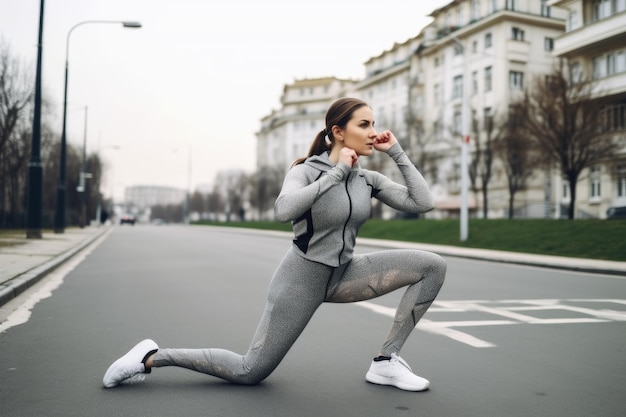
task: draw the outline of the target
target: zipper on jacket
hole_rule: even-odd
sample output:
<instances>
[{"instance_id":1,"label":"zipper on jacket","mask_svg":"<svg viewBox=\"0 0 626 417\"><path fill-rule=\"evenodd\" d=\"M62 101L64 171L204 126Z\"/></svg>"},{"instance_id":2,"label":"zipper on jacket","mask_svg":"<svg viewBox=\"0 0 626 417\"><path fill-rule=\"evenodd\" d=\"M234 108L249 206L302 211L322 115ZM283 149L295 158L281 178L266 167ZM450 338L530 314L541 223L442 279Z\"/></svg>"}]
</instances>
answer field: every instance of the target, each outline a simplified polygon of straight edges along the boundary
<instances>
[{"instance_id":1,"label":"zipper on jacket","mask_svg":"<svg viewBox=\"0 0 626 417\"><path fill-rule=\"evenodd\" d=\"M345 234L352 212L352 204L350 195L349 190L349 181L351 173L351 172L347 174L345 185L346 193L348 198L349 206L349 211L348 216L343 228L342 235L342 242L343 242L341 251L339 253L338 258L338 262L340 266L341 264L341 257L345 249L346 244L345 241Z\"/></svg>"}]
</instances>

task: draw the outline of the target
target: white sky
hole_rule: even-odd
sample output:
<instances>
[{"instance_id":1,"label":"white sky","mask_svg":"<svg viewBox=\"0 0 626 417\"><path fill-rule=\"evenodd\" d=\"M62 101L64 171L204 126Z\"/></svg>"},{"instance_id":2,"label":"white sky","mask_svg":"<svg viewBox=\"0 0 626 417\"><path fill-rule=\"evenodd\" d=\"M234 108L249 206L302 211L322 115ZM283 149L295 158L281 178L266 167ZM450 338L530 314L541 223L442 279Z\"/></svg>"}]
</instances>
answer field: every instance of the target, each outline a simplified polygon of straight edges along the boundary
<instances>
[{"instance_id":1,"label":"white sky","mask_svg":"<svg viewBox=\"0 0 626 417\"><path fill-rule=\"evenodd\" d=\"M364 78L364 62L419 33L431 20L427 15L450 1L392 0L379 1L355 0L317 0L309 2L273 0L45 0L43 46L43 88L55 111L54 125L60 136L61 129L66 41L69 31L75 24L88 20L138 21L144 26L140 29L125 29L119 24L84 24L75 29L70 37L67 128L69 142L82 147L86 107L88 107L87 152L99 151L108 166L103 182L105 194L122 198L125 186L150 184L186 188L189 181L192 190L201 184L213 183L217 172L226 169L255 170L256 133L260 127L260 119L279 107L283 87L297 79L333 76L355 79ZM36 62L40 0L0 0L0 36L34 73Z\"/></svg>"}]
</instances>

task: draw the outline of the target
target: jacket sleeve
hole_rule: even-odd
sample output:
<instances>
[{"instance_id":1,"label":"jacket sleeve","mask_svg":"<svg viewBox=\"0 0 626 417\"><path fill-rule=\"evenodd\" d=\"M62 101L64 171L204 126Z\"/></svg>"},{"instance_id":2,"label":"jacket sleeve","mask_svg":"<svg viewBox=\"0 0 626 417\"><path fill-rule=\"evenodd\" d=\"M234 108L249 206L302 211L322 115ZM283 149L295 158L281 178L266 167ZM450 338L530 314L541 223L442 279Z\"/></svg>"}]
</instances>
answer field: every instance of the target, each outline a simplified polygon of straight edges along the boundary
<instances>
[{"instance_id":1,"label":"jacket sleeve","mask_svg":"<svg viewBox=\"0 0 626 417\"><path fill-rule=\"evenodd\" d=\"M380 173L372 171L368 171L374 188L373 195L377 199L393 208L410 213L421 213L431 211L434 207L434 201L432 195L426 182L422 175L412 163L399 144L395 144L386 152L396 163L404 179L406 185L396 183Z\"/></svg>"},{"instance_id":2,"label":"jacket sleeve","mask_svg":"<svg viewBox=\"0 0 626 417\"><path fill-rule=\"evenodd\" d=\"M316 200L327 191L341 182L350 173L350 167L344 163L340 163L329 170L317 180L311 181L307 173L308 167L303 164L295 166L288 172L283 184L281 191L275 202L275 214L278 221L283 222L293 221L297 219L310 209Z\"/></svg>"}]
</instances>

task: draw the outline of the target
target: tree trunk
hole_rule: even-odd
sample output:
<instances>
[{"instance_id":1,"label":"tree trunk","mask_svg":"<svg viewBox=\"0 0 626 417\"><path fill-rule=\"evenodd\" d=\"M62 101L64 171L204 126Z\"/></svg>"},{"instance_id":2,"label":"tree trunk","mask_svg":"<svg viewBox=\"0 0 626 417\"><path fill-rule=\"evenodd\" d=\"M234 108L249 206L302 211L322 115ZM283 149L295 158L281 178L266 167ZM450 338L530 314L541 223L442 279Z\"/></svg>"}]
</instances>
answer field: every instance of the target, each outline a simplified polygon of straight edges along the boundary
<instances>
[{"instance_id":1,"label":"tree trunk","mask_svg":"<svg viewBox=\"0 0 626 417\"><path fill-rule=\"evenodd\" d=\"M568 209L568 219L573 220L575 217L575 209L576 195L577 181L577 177L574 177L569 179L570 195L570 201Z\"/></svg>"}]
</instances>

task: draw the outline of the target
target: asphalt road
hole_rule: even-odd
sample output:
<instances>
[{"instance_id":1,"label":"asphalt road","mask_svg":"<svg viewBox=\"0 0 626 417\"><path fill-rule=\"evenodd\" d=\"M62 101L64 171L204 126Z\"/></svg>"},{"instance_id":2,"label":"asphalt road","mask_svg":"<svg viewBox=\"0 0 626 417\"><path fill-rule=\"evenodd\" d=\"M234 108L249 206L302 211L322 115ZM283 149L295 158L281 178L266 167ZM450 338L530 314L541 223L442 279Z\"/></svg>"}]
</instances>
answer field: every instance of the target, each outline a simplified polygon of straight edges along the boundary
<instances>
[{"instance_id":1,"label":"asphalt road","mask_svg":"<svg viewBox=\"0 0 626 417\"><path fill-rule=\"evenodd\" d=\"M283 237L236 230L169 226L121 226L80 256L14 302L21 305L10 319L25 322L0 332L0 416L434 416L438 417L545 416L623 416L626 408L626 278L519 266L448 257L448 277L439 296L401 352L417 373L431 380L431 390L419 394L365 383L364 375L391 325L391 315L401 295L399 291L366 303L323 305L277 370L261 385L250 387L232 385L212 377L177 368L158 368L141 383L109 389L101 388L102 375L110 363L141 339L151 337L162 347L220 347L244 353L263 309L269 278L291 242ZM380 249L361 245L359 252Z\"/></svg>"}]
</instances>

